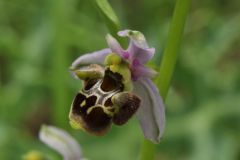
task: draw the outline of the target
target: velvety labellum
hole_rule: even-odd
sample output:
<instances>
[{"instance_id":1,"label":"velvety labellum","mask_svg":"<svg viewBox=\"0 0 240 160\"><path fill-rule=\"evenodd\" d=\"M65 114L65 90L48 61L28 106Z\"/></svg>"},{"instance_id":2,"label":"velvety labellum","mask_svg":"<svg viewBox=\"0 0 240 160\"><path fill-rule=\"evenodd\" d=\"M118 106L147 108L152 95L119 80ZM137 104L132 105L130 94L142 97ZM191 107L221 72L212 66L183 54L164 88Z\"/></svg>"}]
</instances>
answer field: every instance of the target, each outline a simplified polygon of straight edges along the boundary
<instances>
[{"instance_id":1,"label":"velvety labellum","mask_svg":"<svg viewBox=\"0 0 240 160\"><path fill-rule=\"evenodd\" d=\"M111 126L112 122L117 125L121 125L126 123L132 116L136 112L140 105L140 99L135 95L129 92L124 91L124 84L122 83L123 77L119 73L115 73L110 70L106 67L103 78L96 78L96 76L92 78L88 76L84 80L83 87L76 96L73 101L70 113L70 121L76 125L81 128L90 133L97 135L102 135L106 133ZM79 75L83 75L79 69L78 71ZM88 70L87 72L92 72ZM93 71L96 72L96 70Z\"/></svg>"}]
</instances>

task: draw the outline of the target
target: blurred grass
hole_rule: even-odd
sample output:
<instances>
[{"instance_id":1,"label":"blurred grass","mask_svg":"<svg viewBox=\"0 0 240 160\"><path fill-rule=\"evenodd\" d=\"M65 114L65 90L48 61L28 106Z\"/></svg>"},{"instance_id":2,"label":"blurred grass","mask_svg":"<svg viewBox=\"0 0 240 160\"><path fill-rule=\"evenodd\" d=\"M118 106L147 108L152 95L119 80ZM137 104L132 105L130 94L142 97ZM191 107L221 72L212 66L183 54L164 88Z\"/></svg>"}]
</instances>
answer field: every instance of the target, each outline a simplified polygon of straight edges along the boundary
<instances>
[{"instance_id":1,"label":"blurred grass","mask_svg":"<svg viewBox=\"0 0 240 160\"><path fill-rule=\"evenodd\" d=\"M115 127L104 137L94 137L80 131L73 131L68 124L68 111L73 97L80 87L80 82L73 79L68 72L68 67L75 58L84 53L101 49L107 46L104 38L107 32L105 26L94 5L86 0L57 1L1 0L0 5L0 120L0 159L9 160L19 159L24 154L30 150L38 150L50 155L50 159L61 159L57 154L37 140L37 132L42 123L54 124L60 126L69 131L77 138L82 146L85 156L95 160L132 160L137 158L142 136L140 129L135 119L131 120L128 124L122 127ZM181 50L171 89L166 102L167 110L167 127L162 142L158 145L156 160L240 160L240 76L239 72L240 64L240 14L239 10L240 2L236 0L230 0L210 1L193 1L185 33ZM175 1L171 0L153 1L124 1L110 1L110 2L126 28L139 30L144 33L150 45L156 47L157 51L155 58L160 59L166 40L166 34L168 30ZM160 65L154 59L151 65L156 68Z\"/></svg>"}]
</instances>

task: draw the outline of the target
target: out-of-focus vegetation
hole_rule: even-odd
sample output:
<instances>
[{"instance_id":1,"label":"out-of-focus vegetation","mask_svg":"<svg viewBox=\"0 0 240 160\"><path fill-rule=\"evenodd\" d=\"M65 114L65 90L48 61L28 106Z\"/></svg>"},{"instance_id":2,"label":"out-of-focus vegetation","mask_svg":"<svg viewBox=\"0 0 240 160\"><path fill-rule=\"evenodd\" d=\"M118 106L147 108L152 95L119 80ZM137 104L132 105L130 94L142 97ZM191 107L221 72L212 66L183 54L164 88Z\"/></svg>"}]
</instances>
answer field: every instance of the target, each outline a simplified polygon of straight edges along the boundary
<instances>
[{"instance_id":1,"label":"out-of-focus vegetation","mask_svg":"<svg viewBox=\"0 0 240 160\"><path fill-rule=\"evenodd\" d=\"M94 160L136 160L142 139L142 134L136 120L132 119L127 125L120 127L113 126L112 130L104 137L95 137L82 132L71 129L68 123L68 113L72 100L76 93L80 89L81 83L71 77L68 71L71 61L83 53L90 52L107 47L104 37L108 32L94 4L89 0L61 0L57 1L51 0L0 0L0 7L0 151L0 160L19 160L23 155L32 150L36 150L47 155L49 159L62 159L55 152L48 148L37 139L38 130L41 124L53 124L67 130L78 139L82 146L85 157ZM167 118L166 130L162 142L158 145L156 159L167 160L240 160L240 154L240 39L240 0L221 0L215 1L203 0L201 1L193 1L188 19L178 62L170 91L166 102ZM164 48L175 1L171 0L154 0L150 1L144 0L123 0L121 1L110 1L125 28L138 30L144 33L150 45L155 47L157 52L151 65L158 68L162 52Z\"/></svg>"}]
</instances>

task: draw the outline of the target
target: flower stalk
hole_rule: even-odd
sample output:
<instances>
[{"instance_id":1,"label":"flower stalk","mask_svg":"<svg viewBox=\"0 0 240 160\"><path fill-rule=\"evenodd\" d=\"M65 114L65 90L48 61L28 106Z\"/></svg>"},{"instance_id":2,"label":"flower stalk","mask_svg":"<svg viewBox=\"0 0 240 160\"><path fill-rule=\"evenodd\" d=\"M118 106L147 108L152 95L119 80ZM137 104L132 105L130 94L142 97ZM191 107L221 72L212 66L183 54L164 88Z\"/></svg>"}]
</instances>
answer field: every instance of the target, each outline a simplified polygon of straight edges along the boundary
<instances>
[{"instance_id":1,"label":"flower stalk","mask_svg":"<svg viewBox=\"0 0 240 160\"><path fill-rule=\"evenodd\" d=\"M177 0L176 3L173 16L172 22L170 28L168 37L166 45L161 63L159 70L161 76L155 80L160 91L161 97L162 95L163 100L165 100L170 86L170 84L174 70L178 55L181 42L185 24L191 2L191 0ZM154 144L149 141L144 139L142 145L140 156L140 160L154 160L155 148Z\"/></svg>"}]
</instances>

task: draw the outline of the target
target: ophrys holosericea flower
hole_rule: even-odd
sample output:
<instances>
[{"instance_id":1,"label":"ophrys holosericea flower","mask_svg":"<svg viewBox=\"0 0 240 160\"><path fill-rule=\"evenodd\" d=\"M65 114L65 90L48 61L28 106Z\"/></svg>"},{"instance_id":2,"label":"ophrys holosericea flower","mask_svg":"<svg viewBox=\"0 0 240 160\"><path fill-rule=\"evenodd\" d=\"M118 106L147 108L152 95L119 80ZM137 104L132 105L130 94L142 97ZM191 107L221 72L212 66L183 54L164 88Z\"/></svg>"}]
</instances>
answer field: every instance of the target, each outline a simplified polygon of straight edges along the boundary
<instances>
[{"instance_id":1,"label":"ophrys holosericea flower","mask_svg":"<svg viewBox=\"0 0 240 160\"><path fill-rule=\"evenodd\" d=\"M97 135L102 135L106 133L111 126L112 122L117 125L125 124L132 116L135 112L140 124L145 137L153 142L158 143L163 133L165 125L165 111L162 99L157 88L151 79L158 73L144 65L154 56L155 49L149 47L143 34L137 31L127 30L118 32L118 36L127 37L131 40L128 47L125 51L120 45L115 38L108 34L106 38L109 48L94 52L85 54L76 59L72 64L70 69L74 77L83 80L83 87L76 96L73 101L69 117L70 117L70 122L74 128L80 128L90 133Z\"/></svg>"}]
</instances>

